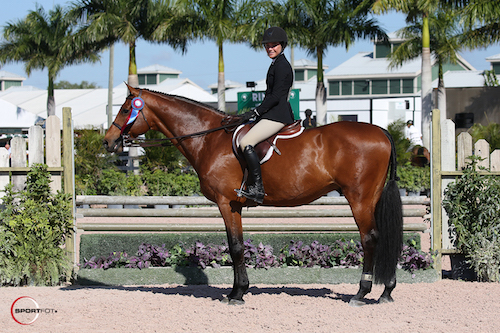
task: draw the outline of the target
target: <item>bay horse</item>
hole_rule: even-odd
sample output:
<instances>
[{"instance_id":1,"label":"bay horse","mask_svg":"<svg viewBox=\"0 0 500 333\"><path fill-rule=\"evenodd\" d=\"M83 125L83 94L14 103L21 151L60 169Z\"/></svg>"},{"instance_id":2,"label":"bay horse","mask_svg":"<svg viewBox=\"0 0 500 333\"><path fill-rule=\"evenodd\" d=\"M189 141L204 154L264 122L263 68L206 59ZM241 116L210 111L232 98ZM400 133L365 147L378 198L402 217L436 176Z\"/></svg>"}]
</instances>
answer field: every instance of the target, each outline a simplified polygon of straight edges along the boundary
<instances>
[{"instance_id":1,"label":"bay horse","mask_svg":"<svg viewBox=\"0 0 500 333\"><path fill-rule=\"evenodd\" d=\"M396 268L402 246L402 203L396 181L396 160L394 143L389 133L383 129L372 124L352 122L338 122L306 130L296 138L277 141L281 156L274 156L261 167L266 194L263 205L289 207L307 204L334 190L340 190L348 201L358 228L364 253L363 268L358 291L349 302L352 306L364 305L363 299L371 290L373 282L386 285L378 302L393 302L391 294L396 284ZM241 214L243 207L255 206L253 202L237 196L235 189L241 187L244 171L232 149L232 133L224 130L210 131L221 125L228 115L207 105L182 97L137 88L129 87L130 93L104 138L103 144L109 152L115 152L120 148L124 134L134 138L150 130L160 131L174 144L187 159L198 174L202 193L217 205L224 220L230 253L233 263L234 281L232 291L222 300L231 304L242 304L244 294L250 288L244 258L244 244ZM132 103L142 104L139 111Z\"/></svg>"},{"instance_id":2,"label":"bay horse","mask_svg":"<svg viewBox=\"0 0 500 333\"><path fill-rule=\"evenodd\" d=\"M414 166L423 167L430 164L430 153L427 148L417 145L418 146L414 146L411 150L411 164Z\"/></svg>"}]
</instances>

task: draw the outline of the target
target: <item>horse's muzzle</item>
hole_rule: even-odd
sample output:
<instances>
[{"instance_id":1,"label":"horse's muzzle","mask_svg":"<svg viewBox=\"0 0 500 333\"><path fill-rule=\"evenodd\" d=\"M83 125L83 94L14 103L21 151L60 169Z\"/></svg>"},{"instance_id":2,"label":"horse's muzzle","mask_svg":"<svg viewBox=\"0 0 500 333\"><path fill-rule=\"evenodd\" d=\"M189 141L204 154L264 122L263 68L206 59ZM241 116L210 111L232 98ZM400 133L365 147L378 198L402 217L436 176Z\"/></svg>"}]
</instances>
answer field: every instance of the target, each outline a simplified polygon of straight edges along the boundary
<instances>
[{"instance_id":1,"label":"horse's muzzle","mask_svg":"<svg viewBox=\"0 0 500 333\"><path fill-rule=\"evenodd\" d=\"M123 147L122 145L123 139L121 136L116 139L116 140L112 142L112 144L109 143L108 140L104 139L103 141L103 145L105 149L109 152L116 152L122 149Z\"/></svg>"}]
</instances>

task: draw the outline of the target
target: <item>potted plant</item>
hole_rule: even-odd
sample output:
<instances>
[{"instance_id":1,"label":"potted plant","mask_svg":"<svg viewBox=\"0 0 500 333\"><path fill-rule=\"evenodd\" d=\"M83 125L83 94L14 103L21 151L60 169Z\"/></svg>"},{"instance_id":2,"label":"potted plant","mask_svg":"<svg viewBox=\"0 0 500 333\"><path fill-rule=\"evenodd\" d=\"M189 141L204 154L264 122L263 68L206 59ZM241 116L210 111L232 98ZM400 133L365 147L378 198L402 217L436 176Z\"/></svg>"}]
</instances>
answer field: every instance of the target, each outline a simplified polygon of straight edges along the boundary
<instances>
[{"instance_id":1,"label":"potted plant","mask_svg":"<svg viewBox=\"0 0 500 333\"><path fill-rule=\"evenodd\" d=\"M428 167L417 167L410 164L406 164L408 165L398 166L397 172L399 179L397 183L400 189L406 189L409 195L419 195L421 191L426 190L430 188L430 172Z\"/></svg>"},{"instance_id":2,"label":"potted plant","mask_svg":"<svg viewBox=\"0 0 500 333\"><path fill-rule=\"evenodd\" d=\"M430 193L431 184L430 181L430 166L426 165L428 166L418 167L414 167L415 169L414 168L416 175L416 182L420 187L420 192L425 192L429 197Z\"/></svg>"},{"instance_id":3,"label":"potted plant","mask_svg":"<svg viewBox=\"0 0 500 333\"><path fill-rule=\"evenodd\" d=\"M491 175L480 174L477 170L477 162L481 159L476 156L470 156L471 163L466 167L462 176L453 183L449 184L445 191L443 206L447 213L456 233L455 246L464 257L468 266L472 268L480 281L500 281L500 203L498 199L500 192L500 179Z\"/></svg>"},{"instance_id":4,"label":"potted plant","mask_svg":"<svg viewBox=\"0 0 500 333\"><path fill-rule=\"evenodd\" d=\"M406 122L402 119L398 119L388 125L388 131L391 135L395 144L398 167L398 176L400 179L398 182L398 186L401 190L401 195L406 195L406 191L410 194L419 195L421 191L430 190L430 170L428 166L422 167L418 167L411 164L410 141L405 136Z\"/></svg>"}]
</instances>

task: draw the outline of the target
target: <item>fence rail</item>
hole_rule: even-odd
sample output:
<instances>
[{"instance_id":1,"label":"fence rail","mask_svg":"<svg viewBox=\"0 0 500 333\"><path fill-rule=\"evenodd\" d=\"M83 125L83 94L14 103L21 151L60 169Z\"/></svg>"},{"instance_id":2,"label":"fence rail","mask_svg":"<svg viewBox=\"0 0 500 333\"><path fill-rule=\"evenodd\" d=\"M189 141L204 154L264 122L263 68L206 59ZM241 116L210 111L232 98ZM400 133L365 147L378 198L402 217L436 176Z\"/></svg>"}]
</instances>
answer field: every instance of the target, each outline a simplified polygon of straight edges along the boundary
<instances>
[{"instance_id":1,"label":"fence rail","mask_svg":"<svg viewBox=\"0 0 500 333\"><path fill-rule=\"evenodd\" d=\"M215 206L215 203L202 196L135 196L110 196L92 195L88 196L76 195L76 205L113 205L117 204L122 205L208 205ZM349 205L345 197L334 197L324 196L310 203L309 205ZM403 205L430 205L430 199L425 196L402 196L401 199Z\"/></svg>"},{"instance_id":2,"label":"fence rail","mask_svg":"<svg viewBox=\"0 0 500 333\"><path fill-rule=\"evenodd\" d=\"M191 208L177 208L161 209L145 208L135 209L95 208L78 208L76 214L77 219L88 217L136 217L203 218L221 218L220 212L216 208L198 207ZM224 231L224 223L146 223L142 222L130 223L87 223L82 221L77 223L79 233L86 231L154 231L177 232L213 232ZM116 196L76 196L76 205L131 205L151 207L155 205L182 205L215 206L215 204L204 197L194 196L179 197L175 196L154 196L138 197ZM309 208L303 207L287 207L268 209L261 207L243 211L241 215L245 218L328 218L352 217L352 211L347 208L325 208L321 209ZM243 227L244 231L261 232L313 232L358 231L355 222L346 223L244 223ZM345 197L323 197L310 203L310 205L323 205L336 206L349 205ZM403 205L430 205L430 200L426 196L401 197ZM416 208L404 208L403 213L405 217L422 217L428 212L424 206ZM428 226L424 223L404 223L403 230L408 231L426 231Z\"/></svg>"},{"instance_id":3,"label":"fence rail","mask_svg":"<svg viewBox=\"0 0 500 333\"><path fill-rule=\"evenodd\" d=\"M79 232L88 231L113 232L128 231L152 231L175 232L225 232L225 227L223 223L184 223L176 224L160 223L156 224L146 223L122 223L118 224L108 223L78 223L78 228ZM253 223L243 223L243 231L248 232L357 232L358 229L355 223L339 223L289 224ZM403 228L404 231L418 231L422 232L428 229L426 223L404 223Z\"/></svg>"}]
</instances>

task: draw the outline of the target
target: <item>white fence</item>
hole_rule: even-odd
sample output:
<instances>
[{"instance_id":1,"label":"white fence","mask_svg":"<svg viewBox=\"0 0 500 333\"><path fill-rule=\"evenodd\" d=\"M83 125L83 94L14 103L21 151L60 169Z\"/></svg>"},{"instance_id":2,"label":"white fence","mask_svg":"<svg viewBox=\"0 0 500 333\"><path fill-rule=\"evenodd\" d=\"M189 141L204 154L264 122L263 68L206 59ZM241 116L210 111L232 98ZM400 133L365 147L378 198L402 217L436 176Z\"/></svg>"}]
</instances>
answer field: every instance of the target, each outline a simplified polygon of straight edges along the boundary
<instances>
[{"instance_id":1,"label":"white fence","mask_svg":"<svg viewBox=\"0 0 500 333\"><path fill-rule=\"evenodd\" d=\"M449 184L454 181L456 177L461 175L463 168L471 161L467 158L473 155L481 157L483 160L478 163L478 167L482 166L490 170L494 174L500 172L500 150L495 150L490 155L490 146L488 142L484 140L479 140L473 145L473 141L471 135L466 132L460 133L457 139L455 135L455 123L451 120L447 119L441 123L441 200L443 197L444 191ZM441 207L441 233L442 237L441 248L443 253L454 253L454 248L453 244L454 238L453 227L449 225L448 218L445 211Z\"/></svg>"},{"instance_id":2,"label":"white fence","mask_svg":"<svg viewBox=\"0 0 500 333\"><path fill-rule=\"evenodd\" d=\"M32 165L38 163L46 163L52 175L51 178L52 181L50 185L53 191L61 190L61 173L63 170L61 166L61 136L60 119L56 116L49 116L46 122L45 136L44 129L40 126L33 126L29 128L28 135L28 139L20 136L12 138L10 144L11 148L10 157L8 151L4 147L0 148L0 199L5 194L4 189L6 185L12 182L15 192L24 189L27 175Z\"/></svg>"}]
</instances>

